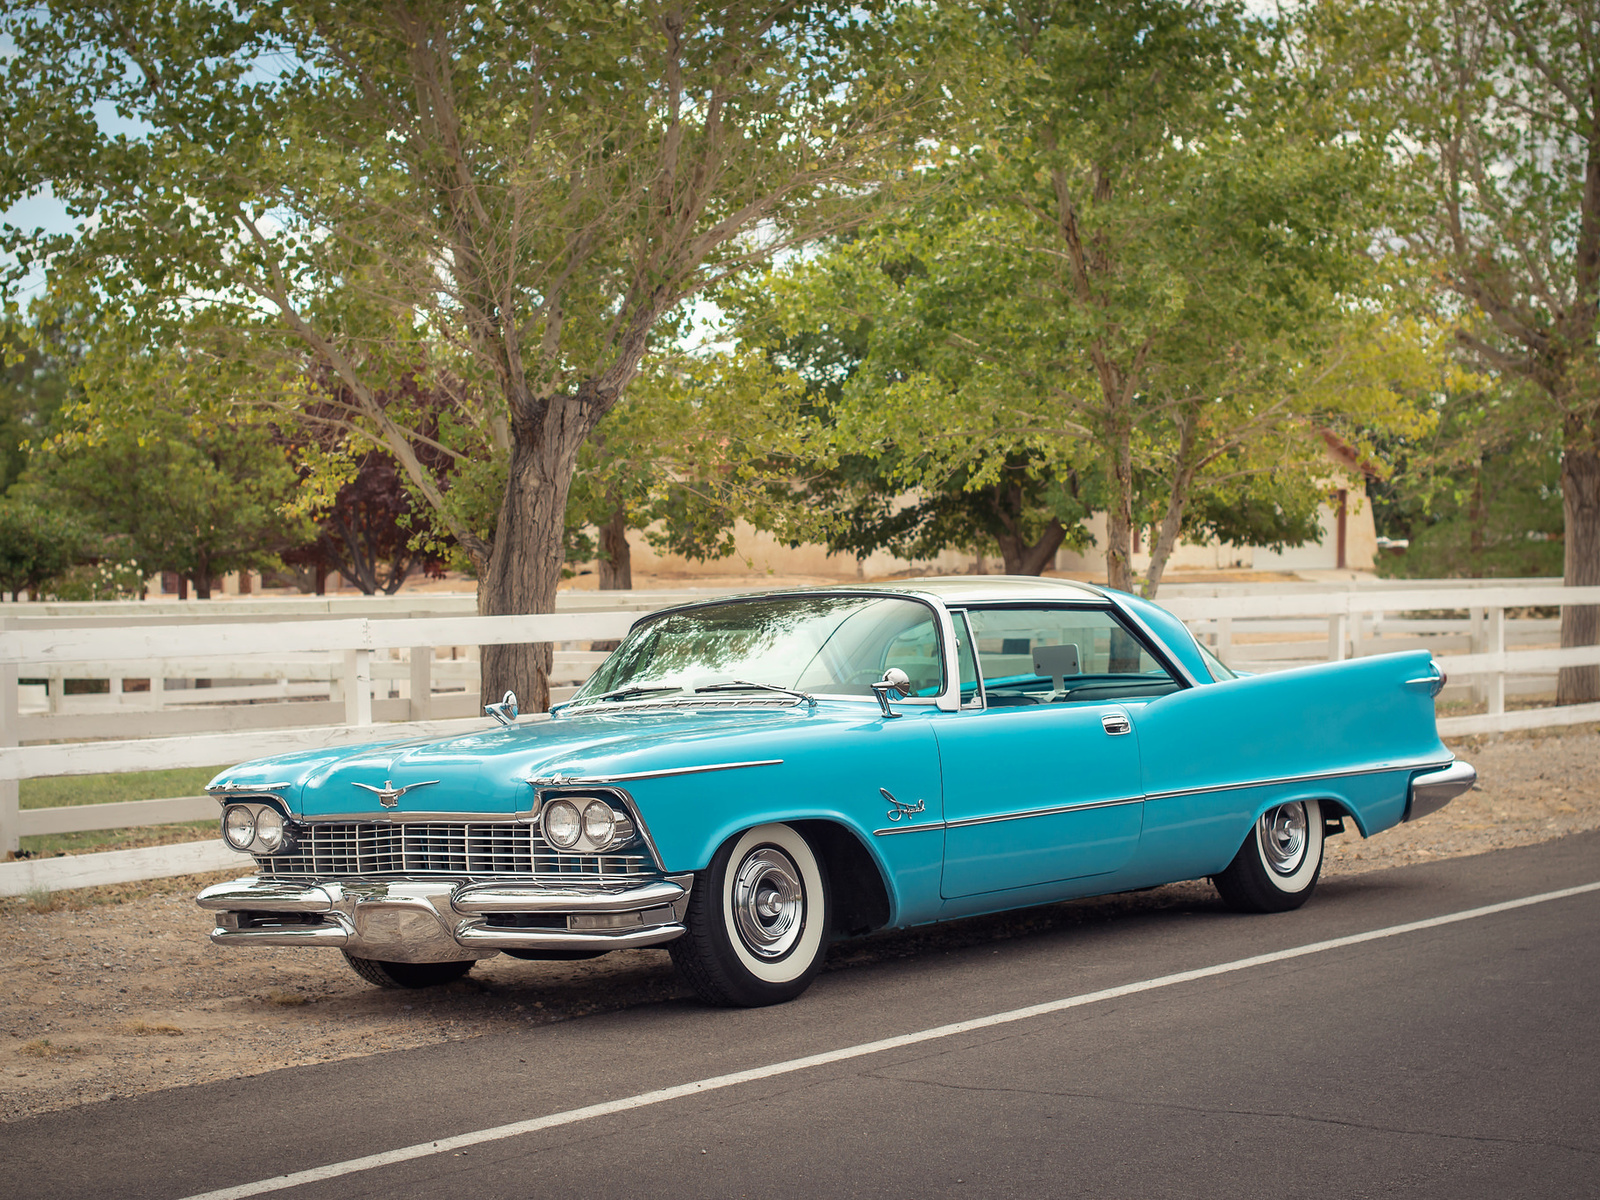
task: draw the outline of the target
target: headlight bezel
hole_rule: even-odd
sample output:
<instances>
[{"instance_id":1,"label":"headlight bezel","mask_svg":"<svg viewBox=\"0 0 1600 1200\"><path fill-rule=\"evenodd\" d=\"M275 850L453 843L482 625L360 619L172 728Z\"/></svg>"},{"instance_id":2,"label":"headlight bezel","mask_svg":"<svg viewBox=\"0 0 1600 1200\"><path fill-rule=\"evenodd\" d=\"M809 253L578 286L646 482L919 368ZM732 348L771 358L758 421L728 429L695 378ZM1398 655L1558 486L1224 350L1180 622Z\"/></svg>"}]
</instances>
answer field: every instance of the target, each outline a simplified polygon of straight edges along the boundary
<instances>
[{"instance_id":1,"label":"headlight bezel","mask_svg":"<svg viewBox=\"0 0 1600 1200\"><path fill-rule=\"evenodd\" d=\"M234 851L259 856L271 856L286 853L297 848L294 820L275 802L255 799L230 799L223 807L220 817L221 836L225 844ZM238 835L230 832L230 821ZM243 840L246 830L249 837L248 843Z\"/></svg>"},{"instance_id":2,"label":"headlight bezel","mask_svg":"<svg viewBox=\"0 0 1600 1200\"><path fill-rule=\"evenodd\" d=\"M616 797L590 792L548 796L541 805L538 819L541 835L553 851L564 854L593 854L614 851L630 845L637 840L638 828L630 813ZM549 819L553 808L575 818L576 837L564 844L553 836ZM604 827L598 819L591 820L590 812L597 806L603 807L608 815ZM603 829L605 834L603 839L594 835Z\"/></svg>"}]
</instances>

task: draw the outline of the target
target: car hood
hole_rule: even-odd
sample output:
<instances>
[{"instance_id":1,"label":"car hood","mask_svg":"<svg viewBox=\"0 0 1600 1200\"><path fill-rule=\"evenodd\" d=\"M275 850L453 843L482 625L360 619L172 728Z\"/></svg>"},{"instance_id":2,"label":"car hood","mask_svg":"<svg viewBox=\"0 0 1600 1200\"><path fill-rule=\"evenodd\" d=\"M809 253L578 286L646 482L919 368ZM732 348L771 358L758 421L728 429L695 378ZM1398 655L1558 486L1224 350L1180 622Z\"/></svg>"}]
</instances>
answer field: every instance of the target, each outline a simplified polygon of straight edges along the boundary
<instances>
[{"instance_id":1,"label":"car hood","mask_svg":"<svg viewBox=\"0 0 1600 1200\"><path fill-rule=\"evenodd\" d=\"M447 737L295 752L252 761L221 773L210 786L215 793L269 791L284 798L293 814L308 817L426 813L511 813L528 810L533 796L529 779L557 777L585 779L774 759L774 745L800 733L816 734L819 724L859 724L877 711L871 703L825 702L816 708L747 709L725 712L685 709L643 713L612 710L522 721Z\"/></svg>"}]
</instances>

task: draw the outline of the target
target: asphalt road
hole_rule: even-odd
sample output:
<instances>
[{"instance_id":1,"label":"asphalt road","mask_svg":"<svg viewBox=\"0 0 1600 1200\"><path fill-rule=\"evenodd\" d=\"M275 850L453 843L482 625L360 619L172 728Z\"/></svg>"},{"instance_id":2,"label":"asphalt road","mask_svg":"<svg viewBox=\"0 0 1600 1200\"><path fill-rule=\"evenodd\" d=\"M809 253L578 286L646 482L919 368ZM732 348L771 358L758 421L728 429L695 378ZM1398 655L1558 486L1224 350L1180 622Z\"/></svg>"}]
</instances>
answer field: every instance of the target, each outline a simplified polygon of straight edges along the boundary
<instances>
[{"instance_id":1,"label":"asphalt road","mask_svg":"<svg viewBox=\"0 0 1600 1200\"><path fill-rule=\"evenodd\" d=\"M1177 982L1166 977L1600 881L1600 833L1538 846L1325 882L1304 910L1275 917L1238 917L1212 904L1123 897L878 939L847 950L800 1001L773 1009L728 1013L677 1001L460 1043L279 1071L264 1076L107 1102L0 1127L0 1179L13 1197L181 1198L412 1146L418 1156L266 1193L291 1199L451 1195L465 1197L1058 1197L1600 1197L1600 890ZM1149 981L1146 989L642 1105L533 1132L433 1150L432 1141L906 1034Z\"/></svg>"}]
</instances>

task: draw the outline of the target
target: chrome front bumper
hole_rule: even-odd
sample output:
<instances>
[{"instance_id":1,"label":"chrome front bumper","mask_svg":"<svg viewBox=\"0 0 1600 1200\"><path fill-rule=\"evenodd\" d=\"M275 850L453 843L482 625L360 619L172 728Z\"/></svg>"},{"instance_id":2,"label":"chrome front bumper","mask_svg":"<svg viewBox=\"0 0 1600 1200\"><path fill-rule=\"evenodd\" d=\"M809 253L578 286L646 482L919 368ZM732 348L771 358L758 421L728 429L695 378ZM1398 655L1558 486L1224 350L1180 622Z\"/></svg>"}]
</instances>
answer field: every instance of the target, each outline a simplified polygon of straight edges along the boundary
<instances>
[{"instance_id":1,"label":"chrome front bumper","mask_svg":"<svg viewBox=\"0 0 1600 1200\"><path fill-rule=\"evenodd\" d=\"M1477 773L1471 764L1459 760L1444 768L1416 776L1411 781L1407 805L1403 820L1410 821L1437 811L1454 798L1470 789L1477 781Z\"/></svg>"},{"instance_id":2,"label":"chrome front bumper","mask_svg":"<svg viewBox=\"0 0 1600 1200\"><path fill-rule=\"evenodd\" d=\"M343 949L357 957L396 962L436 962L488 957L502 950L598 951L660 945L681 936L693 875L687 874L621 887L542 886L531 882L362 881L284 882L250 877L208 887L196 898L199 905L218 914L210 939L218 945L328 946Z\"/></svg>"}]
</instances>

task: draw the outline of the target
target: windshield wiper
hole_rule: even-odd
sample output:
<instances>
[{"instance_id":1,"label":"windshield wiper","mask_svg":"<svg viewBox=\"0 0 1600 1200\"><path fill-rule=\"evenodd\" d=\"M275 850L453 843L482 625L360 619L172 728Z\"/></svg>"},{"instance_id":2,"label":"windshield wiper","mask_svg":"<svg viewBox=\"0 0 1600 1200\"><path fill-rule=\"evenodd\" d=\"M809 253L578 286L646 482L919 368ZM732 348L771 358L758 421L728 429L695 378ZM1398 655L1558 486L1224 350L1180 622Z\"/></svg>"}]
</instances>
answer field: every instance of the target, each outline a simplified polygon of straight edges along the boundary
<instances>
[{"instance_id":1,"label":"windshield wiper","mask_svg":"<svg viewBox=\"0 0 1600 1200\"><path fill-rule=\"evenodd\" d=\"M816 704L816 698L809 693L773 684L738 680L698 686L694 690L695 694L743 689L754 689L781 693L804 700L814 708Z\"/></svg>"},{"instance_id":2,"label":"windshield wiper","mask_svg":"<svg viewBox=\"0 0 1600 1200\"><path fill-rule=\"evenodd\" d=\"M650 685L640 686L636 685L616 689L593 696L580 698L576 701L582 703L596 702L682 690L679 685Z\"/></svg>"}]
</instances>

